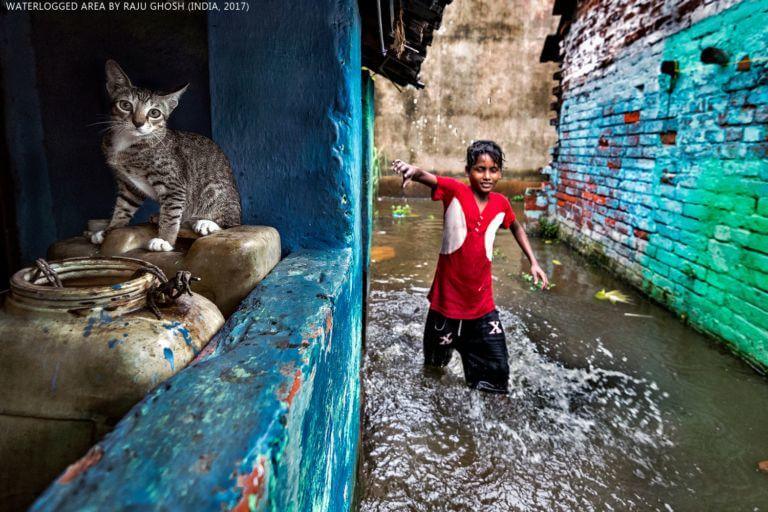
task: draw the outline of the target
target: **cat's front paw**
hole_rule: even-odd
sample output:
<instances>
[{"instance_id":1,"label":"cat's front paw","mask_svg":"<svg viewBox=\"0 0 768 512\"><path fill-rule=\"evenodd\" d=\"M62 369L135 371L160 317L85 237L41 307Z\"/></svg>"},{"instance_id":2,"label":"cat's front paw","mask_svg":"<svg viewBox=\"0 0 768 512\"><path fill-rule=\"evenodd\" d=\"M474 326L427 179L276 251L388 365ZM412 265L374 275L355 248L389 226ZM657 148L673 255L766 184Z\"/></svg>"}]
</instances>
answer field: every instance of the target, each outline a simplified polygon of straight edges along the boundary
<instances>
[{"instance_id":1,"label":"cat's front paw","mask_svg":"<svg viewBox=\"0 0 768 512\"><path fill-rule=\"evenodd\" d=\"M148 250L156 252L167 252L173 250L173 246L167 241L161 238L154 238L149 241L148 246Z\"/></svg>"},{"instance_id":2,"label":"cat's front paw","mask_svg":"<svg viewBox=\"0 0 768 512\"><path fill-rule=\"evenodd\" d=\"M104 230L101 230L94 232L91 236L90 240L92 244L100 245L104 241L105 235L105 234Z\"/></svg>"},{"instance_id":3,"label":"cat's front paw","mask_svg":"<svg viewBox=\"0 0 768 512\"><path fill-rule=\"evenodd\" d=\"M216 223L212 221L208 220L199 220L194 223L193 227L193 231L199 235L204 236L221 230L222 228Z\"/></svg>"}]
</instances>

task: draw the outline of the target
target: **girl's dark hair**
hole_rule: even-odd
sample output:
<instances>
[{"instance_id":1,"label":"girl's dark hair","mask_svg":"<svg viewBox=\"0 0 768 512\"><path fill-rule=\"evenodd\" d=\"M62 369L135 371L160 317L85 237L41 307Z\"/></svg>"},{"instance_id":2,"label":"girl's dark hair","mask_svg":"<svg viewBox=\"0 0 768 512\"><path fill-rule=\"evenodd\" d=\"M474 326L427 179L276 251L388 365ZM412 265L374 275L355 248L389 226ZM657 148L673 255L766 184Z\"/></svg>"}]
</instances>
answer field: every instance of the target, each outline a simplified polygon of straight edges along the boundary
<instances>
[{"instance_id":1,"label":"girl's dark hair","mask_svg":"<svg viewBox=\"0 0 768 512\"><path fill-rule=\"evenodd\" d=\"M492 141L488 140L479 140L472 143L467 149L467 154L466 158L467 162L467 170L471 169L481 155L486 154L496 163L500 170L503 168L504 154L499 145Z\"/></svg>"}]
</instances>

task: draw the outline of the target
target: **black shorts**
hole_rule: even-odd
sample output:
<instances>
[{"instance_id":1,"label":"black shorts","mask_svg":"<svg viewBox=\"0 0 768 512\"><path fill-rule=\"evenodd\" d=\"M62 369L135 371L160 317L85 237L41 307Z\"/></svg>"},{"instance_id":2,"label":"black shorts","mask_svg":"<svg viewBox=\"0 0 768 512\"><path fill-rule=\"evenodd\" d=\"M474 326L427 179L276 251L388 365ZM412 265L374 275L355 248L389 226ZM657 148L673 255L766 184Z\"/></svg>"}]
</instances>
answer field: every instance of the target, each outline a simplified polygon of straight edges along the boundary
<instances>
[{"instance_id":1,"label":"black shorts","mask_svg":"<svg viewBox=\"0 0 768 512\"><path fill-rule=\"evenodd\" d=\"M459 320L447 318L438 312L430 309L427 316L424 335L424 351L425 365L429 367L445 367L449 362L455 348L461 355L466 383L472 388L497 393L507 393L509 376L508 355L505 336L499 317L498 311L493 311L480 318L471 320Z\"/></svg>"}]
</instances>

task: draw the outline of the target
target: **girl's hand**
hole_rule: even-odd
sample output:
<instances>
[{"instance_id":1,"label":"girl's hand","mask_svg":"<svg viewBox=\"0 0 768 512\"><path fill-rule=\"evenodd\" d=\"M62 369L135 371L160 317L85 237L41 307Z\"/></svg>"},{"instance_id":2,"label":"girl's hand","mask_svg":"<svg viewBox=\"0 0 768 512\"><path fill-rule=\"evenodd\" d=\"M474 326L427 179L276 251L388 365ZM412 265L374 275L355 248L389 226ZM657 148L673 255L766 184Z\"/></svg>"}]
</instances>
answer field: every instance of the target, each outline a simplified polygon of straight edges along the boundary
<instances>
[{"instance_id":1,"label":"girl's hand","mask_svg":"<svg viewBox=\"0 0 768 512\"><path fill-rule=\"evenodd\" d=\"M406 163L400 160L394 160L392 164L392 171L401 176L403 180L402 186L404 189L411 180L420 170L420 169L412 165Z\"/></svg>"},{"instance_id":2,"label":"girl's hand","mask_svg":"<svg viewBox=\"0 0 768 512\"><path fill-rule=\"evenodd\" d=\"M534 280L534 284L538 284L541 279L541 289L546 289L548 286L548 279L546 275L537 262L531 264L531 274Z\"/></svg>"}]
</instances>

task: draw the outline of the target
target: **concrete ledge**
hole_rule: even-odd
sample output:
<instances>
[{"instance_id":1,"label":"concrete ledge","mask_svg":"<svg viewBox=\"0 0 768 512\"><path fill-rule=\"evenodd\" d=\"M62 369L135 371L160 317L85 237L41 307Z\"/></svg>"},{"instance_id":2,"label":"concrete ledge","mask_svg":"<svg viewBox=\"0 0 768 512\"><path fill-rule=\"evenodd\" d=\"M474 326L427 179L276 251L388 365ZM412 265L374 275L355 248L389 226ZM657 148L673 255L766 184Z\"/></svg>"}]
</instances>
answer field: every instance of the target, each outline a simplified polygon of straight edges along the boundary
<instances>
[{"instance_id":1,"label":"concrete ledge","mask_svg":"<svg viewBox=\"0 0 768 512\"><path fill-rule=\"evenodd\" d=\"M346 250L302 251L286 257L251 293L193 364L154 390L134 407L107 437L57 479L31 509L37 511L138 510L260 510L349 509L352 500L359 429L359 373L361 324L358 304L361 290L352 251Z\"/></svg>"}]
</instances>

